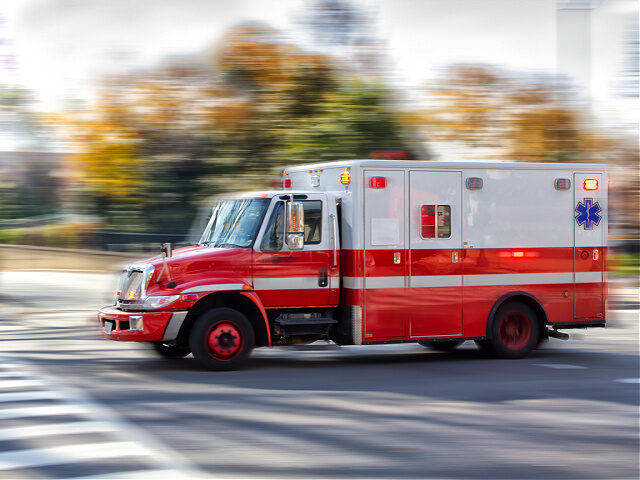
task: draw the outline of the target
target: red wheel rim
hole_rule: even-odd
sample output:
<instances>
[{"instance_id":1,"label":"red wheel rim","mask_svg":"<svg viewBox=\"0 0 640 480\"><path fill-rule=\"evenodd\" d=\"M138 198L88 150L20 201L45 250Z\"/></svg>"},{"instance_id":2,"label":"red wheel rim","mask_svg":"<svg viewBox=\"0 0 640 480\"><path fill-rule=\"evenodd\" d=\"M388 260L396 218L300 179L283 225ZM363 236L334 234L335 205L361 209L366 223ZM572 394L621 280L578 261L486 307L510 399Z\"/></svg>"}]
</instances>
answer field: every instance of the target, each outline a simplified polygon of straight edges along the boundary
<instances>
[{"instance_id":1,"label":"red wheel rim","mask_svg":"<svg viewBox=\"0 0 640 480\"><path fill-rule=\"evenodd\" d=\"M504 346L511 350L518 350L524 348L527 344L531 336L531 326L528 317L519 311L512 311L503 316L499 326L499 333L500 339Z\"/></svg>"},{"instance_id":2,"label":"red wheel rim","mask_svg":"<svg viewBox=\"0 0 640 480\"><path fill-rule=\"evenodd\" d=\"M242 350L243 342L243 337L237 325L230 321L223 321L216 324L209 329L206 338L209 353L214 357L221 360L228 360L236 356Z\"/></svg>"}]
</instances>

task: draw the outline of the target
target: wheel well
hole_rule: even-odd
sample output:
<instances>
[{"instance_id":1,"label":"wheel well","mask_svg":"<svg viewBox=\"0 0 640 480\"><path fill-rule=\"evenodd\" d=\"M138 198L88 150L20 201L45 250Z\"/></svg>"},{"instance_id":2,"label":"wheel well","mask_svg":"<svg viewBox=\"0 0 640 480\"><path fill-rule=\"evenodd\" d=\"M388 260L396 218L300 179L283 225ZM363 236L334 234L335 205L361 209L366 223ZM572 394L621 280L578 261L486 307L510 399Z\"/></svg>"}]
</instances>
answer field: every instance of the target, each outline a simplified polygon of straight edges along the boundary
<instances>
[{"instance_id":1,"label":"wheel well","mask_svg":"<svg viewBox=\"0 0 640 480\"><path fill-rule=\"evenodd\" d=\"M256 346L267 346L269 335L262 314L256 305L248 298L236 292L215 292L204 297L197 302L189 311L185 319L178 335L179 342L188 342L189 333L195 322L200 315L214 308L224 307L231 308L240 312L248 319L252 326L254 331Z\"/></svg>"},{"instance_id":2,"label":"wheel well","mask_svg":"<svg viewBox=\"0 0 640 480\"><path fill-rule=\"evenodd\" d=\"M541 336L545 330L545 325L548 324L548 318L546 312L538 300L534 297L524 292L513 292L503 296L495 303L488 316L486 328L486 334L487 338L491 338L491 331L496 312L504 304L511 301L518 301L530 307L534 312L540 327Z\"/></svg>"}]
</instances>

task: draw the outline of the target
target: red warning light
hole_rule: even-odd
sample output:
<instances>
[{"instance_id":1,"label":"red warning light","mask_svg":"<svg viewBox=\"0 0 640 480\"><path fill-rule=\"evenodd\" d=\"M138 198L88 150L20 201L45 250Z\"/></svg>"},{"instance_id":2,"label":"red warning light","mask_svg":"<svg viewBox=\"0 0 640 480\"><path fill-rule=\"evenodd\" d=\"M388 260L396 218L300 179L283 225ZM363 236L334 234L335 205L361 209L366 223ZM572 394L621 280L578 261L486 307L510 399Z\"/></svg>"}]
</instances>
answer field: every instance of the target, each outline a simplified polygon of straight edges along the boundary
<instances>
[{"instance_id":1,"label":"red warning light","mask_svg":"<svg viewBox=\"0 0 640 480\"><path fill-rule=\"evenodd\" d=\"M285 178L283 182L284 188L291 188L292 182L290 178Z\"/></svg>"},{"instance_id":2,"label":"red warning light","mask_svg":"<svg viewBox=\"0 0 640 480\"><path fill-rule=\"evenodd\" d=\"M523 258L524 256L524 252L522 251L515 251L511 254L513 258Z\"/></svg>"},{"instance_id":3,"label":"red warning light","mask_svg":"<svg viewBox=\"0 0 640 480\"><path fill-rule=\"evenodd\" d=\"M344 172L340 174L340 183L344 185L348 185L350 182L350 173L348 172Z\"/></svg>"},{"instance_id":4,"label":"red warning light","mask_svg":"<svg viewBox=\"0 0 640 480\"><path fill-rule=\"evenodd\" d=\"M598 180L596 179L585 179L584 182L584 189L587 190L597 190L598 188Z\"/></svg>"},{"instance_id":5,"label":"red warning light","mask_svg":"<svg viewBox=\"0 0 640 480\"><path fill-rule=\"evenodd\" d=\"M386 186L386 177L371 177L370 180L370 186L373 188L385 188Z\"/></svg>"},{"instance_id":6,"label":"red warning light","mask_svg":"<svg viewBox=\"0 0 640 480\"><path fill-rule=\"evenodd\" d=\"M583 260L587 260L589 257L589 252L587 250L583 250L580 255Z\"/></svg>"}]
</instances>

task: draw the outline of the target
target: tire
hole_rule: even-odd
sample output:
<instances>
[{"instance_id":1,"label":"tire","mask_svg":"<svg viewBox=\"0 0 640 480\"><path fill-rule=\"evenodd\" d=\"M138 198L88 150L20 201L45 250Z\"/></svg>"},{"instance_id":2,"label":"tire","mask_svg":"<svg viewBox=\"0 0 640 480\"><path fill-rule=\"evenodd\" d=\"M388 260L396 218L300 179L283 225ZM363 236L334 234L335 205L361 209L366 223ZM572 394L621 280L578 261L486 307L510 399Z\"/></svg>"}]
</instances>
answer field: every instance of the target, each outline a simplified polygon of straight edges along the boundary
<instances>
[{"instance_id":1,"label":"tire","mask_svg":"<svg viewBox=\"0 0 640 480\"><path fill-rule=\"evenodd\" d=\"M503 358L522 358L537 346L540 338L540 326L537 318L533 310L528 306L521 302L513 301L506 303L499 307L494 318L491 328L490 346L496 355Z\"/></svg>"},{"instance_id":2,"label":"tire","mask_svg":"<svg viewBox=\"0 0 640 480\"><path fill-rule=\"evenodd\" d=\"M187 346L175 344L169 344L161 342L153 342L153 349L161 356L165 358L181 358L185 357L191 353L191 350Z\"/></svg>"},{"instance_id":3,"label":"tire","mask_svg":"<svg viewBox=\"0 0 640 480\"><path fill-rule=\"evenodd\" d=\"M228 308L216 308L201 315L191 330L189 344L195 358L208 370L230 370L237 369L245 363L254 345L254 331L247 318L238 311Z\"/></svg>"},{"instance_id":4,"label":"tire","mask_svg":"<svg viewBox=\"0 0 640 480\"><path fill-rule=\"evenodd\" d=\"M431 341L419 341L418 343L423 346L435 350L445 352L450 352L454 350L464 342L463 340L452 340L450 341L439 341L435 342Z\"/></svg>"}]
</instances>

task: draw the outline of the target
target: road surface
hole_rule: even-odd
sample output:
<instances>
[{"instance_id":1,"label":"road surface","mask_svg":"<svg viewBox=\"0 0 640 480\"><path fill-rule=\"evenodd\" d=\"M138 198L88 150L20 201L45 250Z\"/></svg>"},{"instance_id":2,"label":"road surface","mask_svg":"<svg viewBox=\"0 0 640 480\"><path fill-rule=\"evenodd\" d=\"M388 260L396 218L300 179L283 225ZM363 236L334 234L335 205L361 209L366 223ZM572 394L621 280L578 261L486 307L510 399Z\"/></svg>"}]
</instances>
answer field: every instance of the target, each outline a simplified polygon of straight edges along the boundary
<instances>
[{"instance_id":1,"label":"road surface","mask_svg":"<svg viewBox=\"0 0 640 480\"><path fill-rule=\"evenodd\" d=\"M95 319L95 307L110 300L115 280L108 275L52 272L4 272L0 274L0 452L0 478L555 478L638 478L639 420L638 309L612 310L608 328L570 331L571 341L553 340L524 360L497 360L482 356L469 341L454 353L437 353L415 344L367 347L340 347L318 344L303 348L256 349L245 370L233 372L202 372L191 357L173 361L157 358L145 344L110 342L99 337Z\"/></svg>"}]
</instances>

